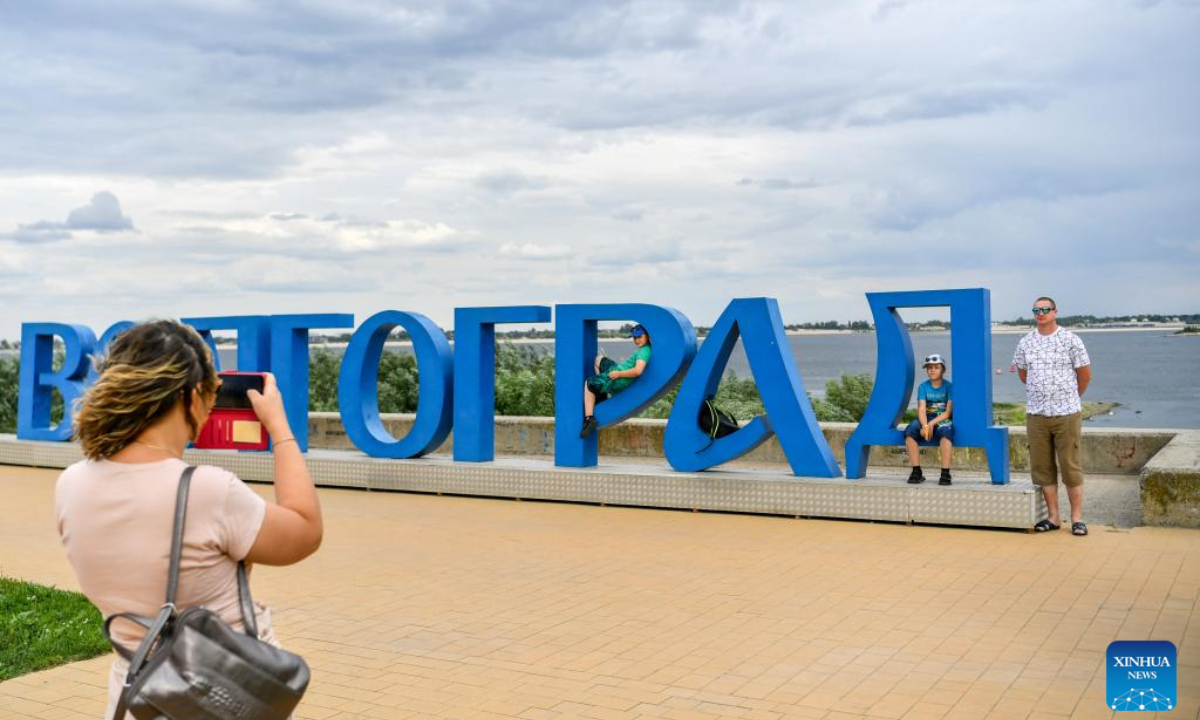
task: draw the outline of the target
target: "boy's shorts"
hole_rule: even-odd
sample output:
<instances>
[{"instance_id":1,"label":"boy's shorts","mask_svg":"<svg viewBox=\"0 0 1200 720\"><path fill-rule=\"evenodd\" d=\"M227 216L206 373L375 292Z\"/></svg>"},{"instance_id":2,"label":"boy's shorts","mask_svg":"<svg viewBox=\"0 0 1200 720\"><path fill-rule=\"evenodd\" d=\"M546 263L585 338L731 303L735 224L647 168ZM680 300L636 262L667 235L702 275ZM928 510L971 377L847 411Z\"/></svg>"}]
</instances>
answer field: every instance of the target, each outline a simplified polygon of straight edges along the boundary
<instances>
[{"instance_id":1,"label":"boy's shorts","mask_svg":"<svg viewBox=\"0 0 1200 720\"><path fill-rule=\"evenodd\" d=\"M618 364L610 358L605 357L600 359L599 366L600 373L588 377L586 381L586 386L597 396L597 400L603 400L613 393L612 382L608 375Z\"/></svg>"},{"instance_id":2,"label":"boy's shorts","mask_svg":"<svg viewBox=\"0 0 1200 720\"><path fill-rule=\"evenodd\" d=\"M940 423L934 426L933 441L939 442L943 439L947 439L953 442L954 432L953 424ZM921 429L921 422L915 419L908 424L904 431L904 436L918 441L919 442L923 440L920 433Z\"/></svg>"}]
</instances>

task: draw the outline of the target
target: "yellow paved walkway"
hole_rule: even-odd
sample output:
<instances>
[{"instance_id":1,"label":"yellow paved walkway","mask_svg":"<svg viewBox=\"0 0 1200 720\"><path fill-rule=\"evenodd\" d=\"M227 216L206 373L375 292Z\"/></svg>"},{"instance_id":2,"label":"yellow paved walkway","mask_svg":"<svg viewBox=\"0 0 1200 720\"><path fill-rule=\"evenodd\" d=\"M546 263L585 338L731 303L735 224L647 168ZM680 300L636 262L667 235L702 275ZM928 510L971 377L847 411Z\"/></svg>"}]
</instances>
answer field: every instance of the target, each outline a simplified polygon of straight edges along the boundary
<instances>
[{"instance_id":1,"label":"yellow paved walkway","mask_svg":"<svg viewBox=\"0 0 1200 720\"><path fill-rule=\"evenodd\" d=\"M1112 639L1171 639L1180 649L1180 704L1170 718L1195 718L1200 704L1200 532L1145 528L1116 532L1094 525L1090 537L821 521L331 490L321 492L327 519L326 543L317 556L295 567L256 569L255 595L275 606L279 638L310 661L315 675L300 718L524 718L672 718L824 718L1110 718L1105 703L1104 651ZM0 574L75 588L52 523L53 471L0 467ZM0 718L100 718L106 657L0 683Z\"/></svg>"}]
</instances>

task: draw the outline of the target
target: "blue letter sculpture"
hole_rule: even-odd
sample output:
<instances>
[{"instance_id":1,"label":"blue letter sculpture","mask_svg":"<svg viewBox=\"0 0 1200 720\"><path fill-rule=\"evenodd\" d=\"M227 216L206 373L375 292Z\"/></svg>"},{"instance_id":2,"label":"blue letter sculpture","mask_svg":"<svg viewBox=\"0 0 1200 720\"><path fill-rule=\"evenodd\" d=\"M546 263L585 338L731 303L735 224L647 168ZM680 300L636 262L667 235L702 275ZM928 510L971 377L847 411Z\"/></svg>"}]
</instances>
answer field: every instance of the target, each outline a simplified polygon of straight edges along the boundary
<instances>
[{"instance_id":1,"label":"blue letter sculpture","mask_svg":"<svg viewBox=\"0 0 1200 720\"><path fill-rule=\"evenodd\" d=\"M665 434L664 453L672 467L681 471L701 471L740 457L776 434L795 475L833 478L841 473L813 412L791 352L776 300L771 298L734 299L722 314L701 346L700 351L676 398ZM705 398L715 395L724 370L740 333L748 360L767 413L728 436L711 441L699 426L698 417Z\"/></svg>"},{"instance_id":2,"label":"blue letter sculpture","mask_svg":"<svg viewBox=\"0 0 1200 720\"><path fill-rule=\"evenodd\" d=\"M668 391L687 370L696 351L696 332L690 321L676 310L648 304L582 304L556 306L555 464L564 467L591 467L598 463L598 442L596 433L581 439L583 416L583 380L594 372L594 361L598 348L597 321L635 320L645 326L652 340L653 355L643 374L622 392L596 406L595 417L600 428L609 427L643 410Z\"/></svg>"},{"instance_id":3,"label":"blue letter sculpture","mask_svg":"<svg viewBox=\"0 0 1200 720\"><path fill-rule=\"evenodd\" d=\"M871 445L903 445L903 433L896 426L910 402L914 381L914 356L908 331L896 308L949 306L951 319L951 350L953 370L953 405L954 445L985 448L993 484L1004 484L1009 481L1008 428L993 426L991 357L990 292L986 289L952 290L875 293L867 294L875 324L877 348L877 364L874 388L862 420L847 442L845 448L847 478L860 479L866 473Z\"/></svg>"},{"instance_id":4,"label":"blue letter sculpture","mask_svg":"<svg viewBox=\"0 0 1200 720\"><path fill-rule=\"evenodd\" d=\"M261 372L268 371L271 359L270 354L271 322L270 316L226 316L222 317L181 318L181 322L190 325L199 332L212 351L214 364L218 371L222 370L218 350L212 335L213 330L235 330L237 334L237 370L244 372Z\"/></svg>"},{"instance_id":5,"label":"blue letter sculpture","mask_svg":"<svg viewBox=\"0 0 1200 720\"><path fill-rule=\"evenodd\" d=\"M451 349L445 334L428 318L422 314L383 310L365 321L354 333L343 357L339 378L338 399L342 421L347 435L356 447L374 457L399 459L421 456L438 448L449 434L452 422L453 372ZM413 427L403 439L395 440L387 431L380 416L377 385L380 360L389 333L399 325L410 334L418 367L418 406Z\"/></svg>"},{"instance_id":6,"label":"blue letter sculpture","mask_svg":"<svg viewBox=\"0 0 1200 720\"><path fill-rule=\"evenodd\" d=\"M118 321L109 327L101 336L95 346L88 364L87 374L84 383L86 387L90 387L99 376L95 366L96 359L105 354L113 339L122 332L136 324L131 321Z\"/></svg>"},{"instance_id":7,"label":"blue letter sculpture","mask_svg":"<svg viewBox=\"0 0 1200 720\"><path fill-rule=\"evenodd\" d=\"M20 362L17 437L22 440L67 441L72 438L73 403L84 393L90 357L96 344L95 334L84 325L52 323L27 323L22 325L22 338ZM51 426L52 389L58 389L64 403L64 416L55 428ZM61 337L64 344L63 364L58 371L53 371L55 335Z\"/></svg>"},{"instance_id":8,"label":"blue letter sculpture","mask_svg":"<svg viewBox=\"0 0 1200 720\"><path fill-rule=\"evenodd\" d=\"M307 452L309 401L309 371L310 363L309 330L315 328L353 328L353 314L298 314L269 316L270 338L269 345L270 361L269 366L276 379L285 407L290 427L302 452Z\"/></svg>"},{"instance_id":9,"label":"blue letter sculpture","mask_svg":"<svg viewBox=\"0 0 1200 720\"><path fill-rule=\"evenodd\" d=\"M547 306L510 306L495 307L459 308L455 310L453 456L456 461L479 462L491 461L494 457L495 373L495 323L541 323L551 321L551 309Z\"/></svg>"}]
</instances>

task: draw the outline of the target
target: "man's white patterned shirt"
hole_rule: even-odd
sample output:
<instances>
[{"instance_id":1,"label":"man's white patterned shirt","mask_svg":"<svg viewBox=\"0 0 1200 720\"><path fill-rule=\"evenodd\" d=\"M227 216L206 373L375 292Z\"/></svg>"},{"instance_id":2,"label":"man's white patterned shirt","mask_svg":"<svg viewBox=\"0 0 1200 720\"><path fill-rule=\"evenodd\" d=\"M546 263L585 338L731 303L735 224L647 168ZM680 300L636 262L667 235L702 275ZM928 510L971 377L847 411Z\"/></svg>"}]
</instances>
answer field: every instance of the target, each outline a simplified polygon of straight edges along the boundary
<instances>
[{"instance_id":1,"label":"man's white patterned shirt","mask_svg":"<svg viewBox=\"0 0 1200 720\"><path fill-rule=\"evenodd\" d=\"M1020 340L1013 359L1013 364L1027 371L1026 383L1027 395L1027 414L1058 417L1073 414L1082 410L1076 369L1090 365L1090 359L1082 341L1077 335L1060 327L1051 335L1042 335L1035 329Z\"/></svg>"}]
</instances>

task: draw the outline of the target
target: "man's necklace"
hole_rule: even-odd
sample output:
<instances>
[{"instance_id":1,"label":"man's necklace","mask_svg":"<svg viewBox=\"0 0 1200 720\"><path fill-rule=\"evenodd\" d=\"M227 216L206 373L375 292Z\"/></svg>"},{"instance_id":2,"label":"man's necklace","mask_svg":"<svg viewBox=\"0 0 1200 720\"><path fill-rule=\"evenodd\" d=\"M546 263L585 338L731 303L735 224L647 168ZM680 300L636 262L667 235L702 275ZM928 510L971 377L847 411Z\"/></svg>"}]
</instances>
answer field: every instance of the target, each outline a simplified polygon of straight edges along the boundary
<instances>
[{"instance_id":1,"label":"man's necklace","mask_svg":"<svg viewBox=\"0 0 1200 720\"><path fill-rule=\"evenodd\" d=\"M168 448L156 445L139 440L134 440L133 443L141 445L151 449L157 450L168 454L177 459L183 460L182 453L183 452L177 453Z\"/></svg>"}]
</instances>

